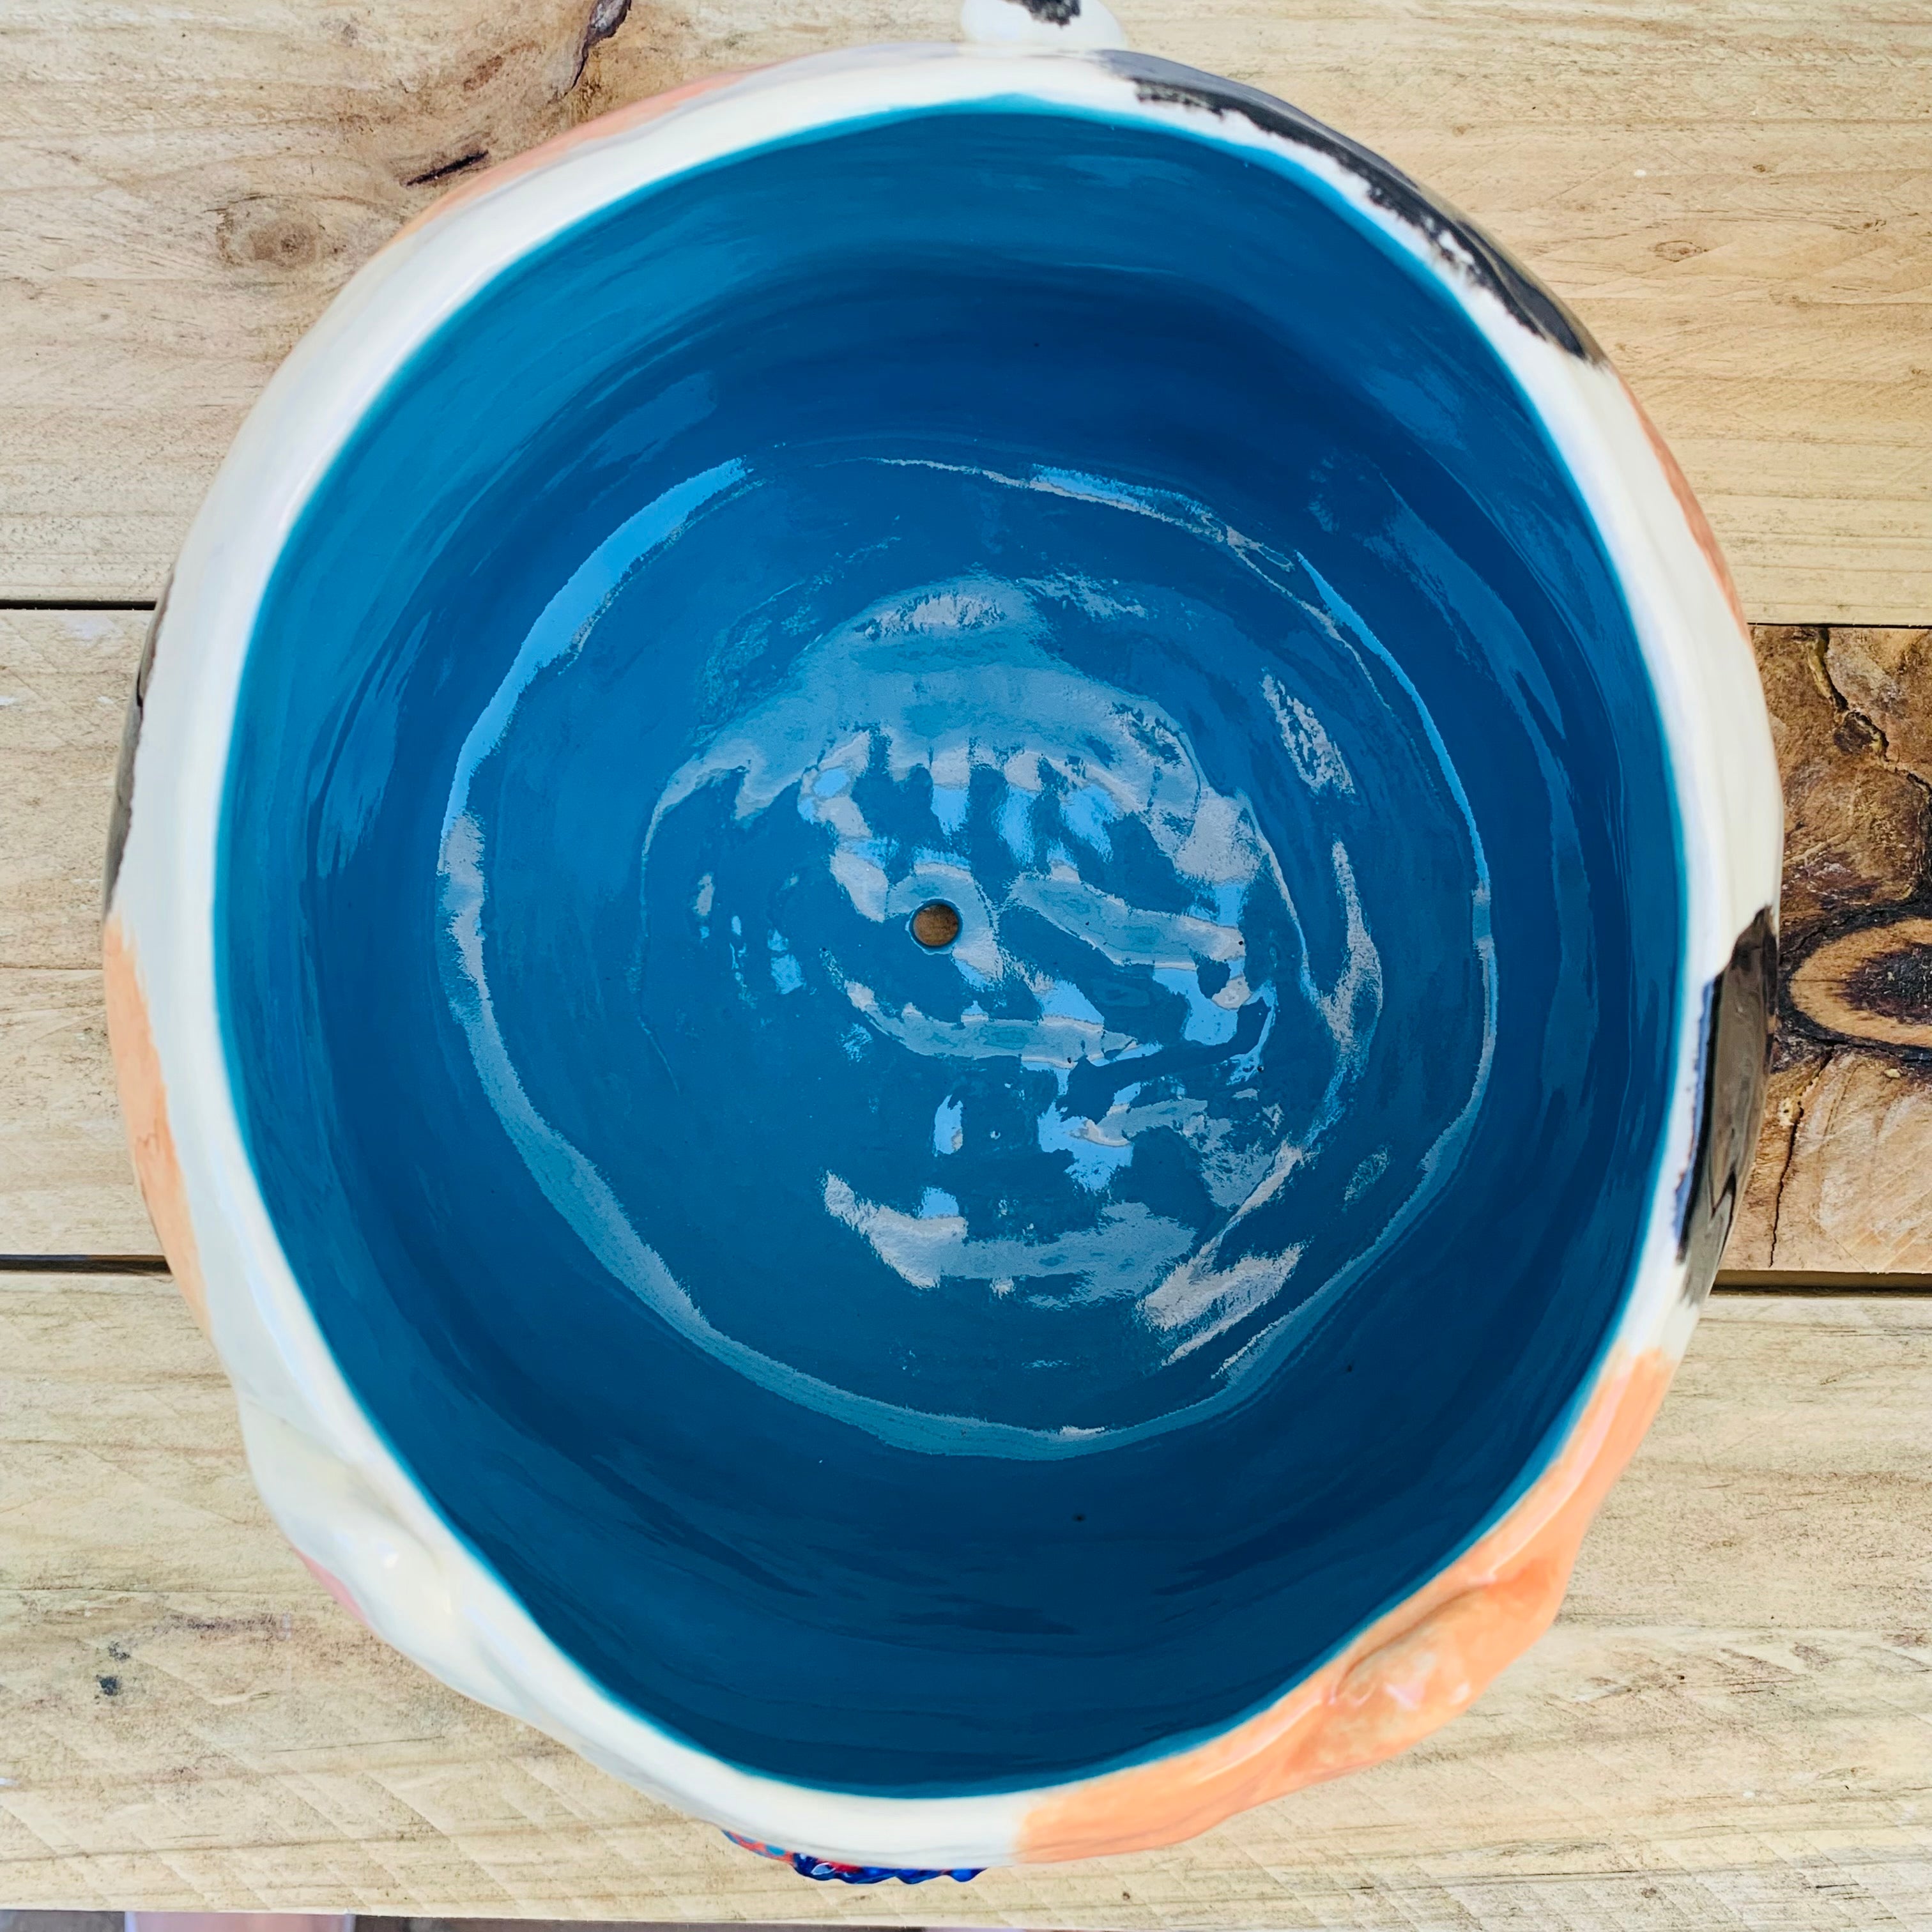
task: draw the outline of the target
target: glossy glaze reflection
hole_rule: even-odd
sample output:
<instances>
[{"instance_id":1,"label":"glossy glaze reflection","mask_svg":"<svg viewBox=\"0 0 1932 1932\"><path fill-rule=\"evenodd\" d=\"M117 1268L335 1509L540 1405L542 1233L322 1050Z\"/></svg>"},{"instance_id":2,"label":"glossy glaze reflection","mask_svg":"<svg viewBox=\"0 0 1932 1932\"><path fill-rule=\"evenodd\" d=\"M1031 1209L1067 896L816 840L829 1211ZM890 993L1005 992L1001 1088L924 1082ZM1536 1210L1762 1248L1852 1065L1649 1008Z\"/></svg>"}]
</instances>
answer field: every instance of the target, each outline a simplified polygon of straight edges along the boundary
<instances>
[{"instance_id":1,"label":"glossy glaze reflection","mask_svg":"<svg viewBox=\"0 0 1932 1932\"><path fill-rule=\"evenodd\" d=\"M335 460L278 568L254 634L230 770L218 926L230 1069L265 1201L328 1345L376 1424L444 1516L613 1696L723 1760L806 1784L908 1796L1014 1789L1168 1750L1254 1713L1470 1544L1558 1448L1620 1309L1656 1184L1679 988L1683 884L1659 720L1622 597L1570 481L1510 376L1436 284L1322 192L1208 143L1018 106L883 122L754 154L620 203L488 288L424 346ZM931 901L956 909L957 938L922 947L909 922Z\"/></svg>"}]
</instances>

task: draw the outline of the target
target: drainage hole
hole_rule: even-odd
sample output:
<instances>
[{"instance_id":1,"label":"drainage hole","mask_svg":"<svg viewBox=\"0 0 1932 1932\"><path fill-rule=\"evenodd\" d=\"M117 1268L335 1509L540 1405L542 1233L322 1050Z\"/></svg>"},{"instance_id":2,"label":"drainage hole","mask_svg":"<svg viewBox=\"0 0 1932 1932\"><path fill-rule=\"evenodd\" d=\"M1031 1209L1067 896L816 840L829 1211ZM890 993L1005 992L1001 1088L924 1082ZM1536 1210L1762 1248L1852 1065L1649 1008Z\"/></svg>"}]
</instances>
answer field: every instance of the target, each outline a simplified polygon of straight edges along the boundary
<instances>
[{"instance_id":1,"label":"drainage hole","mask_svg":"<svg viewBox=\"0 0 1932 1932\"><path fill-rule=\"evenodd\" d=\"M962 921L956 908L943 900L932 900L921 906L912 916L910 928L913 936L922 946L931 950L940 950L952 943L961 930Z\"/></svg>"}]
</instances>

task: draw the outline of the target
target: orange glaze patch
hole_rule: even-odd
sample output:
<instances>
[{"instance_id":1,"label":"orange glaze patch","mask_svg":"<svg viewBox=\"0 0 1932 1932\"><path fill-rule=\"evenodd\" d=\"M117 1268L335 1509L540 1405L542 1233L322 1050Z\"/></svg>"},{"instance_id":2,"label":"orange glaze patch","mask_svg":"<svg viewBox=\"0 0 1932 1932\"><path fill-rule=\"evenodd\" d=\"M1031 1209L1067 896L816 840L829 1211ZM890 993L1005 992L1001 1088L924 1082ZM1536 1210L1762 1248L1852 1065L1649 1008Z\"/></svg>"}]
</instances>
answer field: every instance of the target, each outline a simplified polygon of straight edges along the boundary
<instances>
[{"instance_id":1,"label":"orange glaze patch","mask_svg":"<svg viewBox=\"0 0 1932 1932\"><path fill-rule=\"evenodd\" d=\"M1162 1760L1086 1780L1036 1806L1023 1820L1015 1856L1027 1863L1108 1856L1178 1843L1241 1810L1395 1755L1458 1714L1554 1621L1585 1529L1656 1413L1673 1364L1654 1350L1610 1370L1557 1460L1503 1520L1462 1558L1364 1634L1346 1651L1266 1711L1210 1743Z\"/></svg>"},{"instance_id":2,"label":"orange glaze patch","mask_svg":"<svg viewBox=\"0 0 1932 1932\"><path fill-rule=\"evenodd\" d=\"M1624 382L1624 391L1643 428L1694 536L1719 581L1741 628L1749 635L1749 626L1730 572L1706 516L1674 457L1635 393Z\"/></svg>"},{"instance_id":3,"label":"orange glaze patch","mask_svg":"<svg viewBox=\"0 0 1932 1932\"><path fill-rule=\"evenodd\" d=\"M205 1334L208 1329L204 1283L167 1114L165 1088L153 1040L136 956L117 916L110 913L103 930L103 951L109 1032L122 1107L138 1184L176 1283Z\"/></svg>"},{"instance_id":4,"label":"orange glaze patch","mask_svg":"<svg viewBox=\"0 0 1932 1932\"><path fill-rule=\"evenodd\" d=\"M406 222L385 246L392 245L478 196L547 164L579 146L624 132L758 70L748 68L724 71L611 110L461 182Z\"/></svg>"}]
</instances>

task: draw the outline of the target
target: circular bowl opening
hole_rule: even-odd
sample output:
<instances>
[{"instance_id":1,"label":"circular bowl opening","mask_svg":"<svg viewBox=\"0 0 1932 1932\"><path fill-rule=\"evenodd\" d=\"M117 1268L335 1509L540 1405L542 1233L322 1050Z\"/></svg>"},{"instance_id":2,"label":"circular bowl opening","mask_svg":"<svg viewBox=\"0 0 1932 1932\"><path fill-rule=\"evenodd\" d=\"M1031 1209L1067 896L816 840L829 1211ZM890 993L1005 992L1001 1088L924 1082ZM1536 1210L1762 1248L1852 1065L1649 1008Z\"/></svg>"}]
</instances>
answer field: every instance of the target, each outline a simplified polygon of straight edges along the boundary
<instances>
[{"instance_id":1,"label":"circular bowl opening","mask_svg":"<svg viewBox=\"0 0 1932 1932\"><path fill-rule=\"evenodd\" d=\"M620 1702L720 1759L801 1784L913 1796L1034 1786L1208 1736L1263 1706L1464 1549L1547 1462L1622 1308L1655 1190L1677 1012L1682 888L1661 730L1622 594L1575 488L1514 378L1441 279L1309 173L1210 138L1016 102L878 118L770 145L614 200L478 290L390 382L316 484L257 616L232 736L216 921L223 1017L243 1130L282 1249L353 1392L428 1498L557 1645Z\"/></svg>"}]
</instances>

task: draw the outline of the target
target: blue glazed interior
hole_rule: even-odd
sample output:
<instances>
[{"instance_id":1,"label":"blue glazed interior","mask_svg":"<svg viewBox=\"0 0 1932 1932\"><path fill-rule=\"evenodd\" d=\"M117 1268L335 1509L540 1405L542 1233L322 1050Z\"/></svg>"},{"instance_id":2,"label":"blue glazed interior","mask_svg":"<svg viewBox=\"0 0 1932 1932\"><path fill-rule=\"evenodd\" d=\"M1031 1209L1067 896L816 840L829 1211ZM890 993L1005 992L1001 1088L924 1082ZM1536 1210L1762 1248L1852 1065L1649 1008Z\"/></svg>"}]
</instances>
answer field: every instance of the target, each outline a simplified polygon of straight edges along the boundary
<instances>
[{"instance_id":1,"label":"blue glazed interior","mask_svg":"<svg viewBox=\"0 0 1932 1932\"><path fill-rule=\"evenodd\" d=\"M1017 1786L1141 1756L1262 1706L1468 1543L1546 1460L1625 1294L1658 1166L1679 967L1681 876L1660 727L1622 597L1570 484L1504 370L1432 280L1322 190L1212 142L1013 104L864 124L755 153L610 208L477 296L396 380L316 490L260 613L233 740L217 918L225 1024L245 1133L284 1250L351 1385L428 1494L554 1640L621 1700L722 1758L804 1783L905 1794ZM959 910L959 938L930 952L909 921L931 899Z\"/></svg>"}]
</instances>

